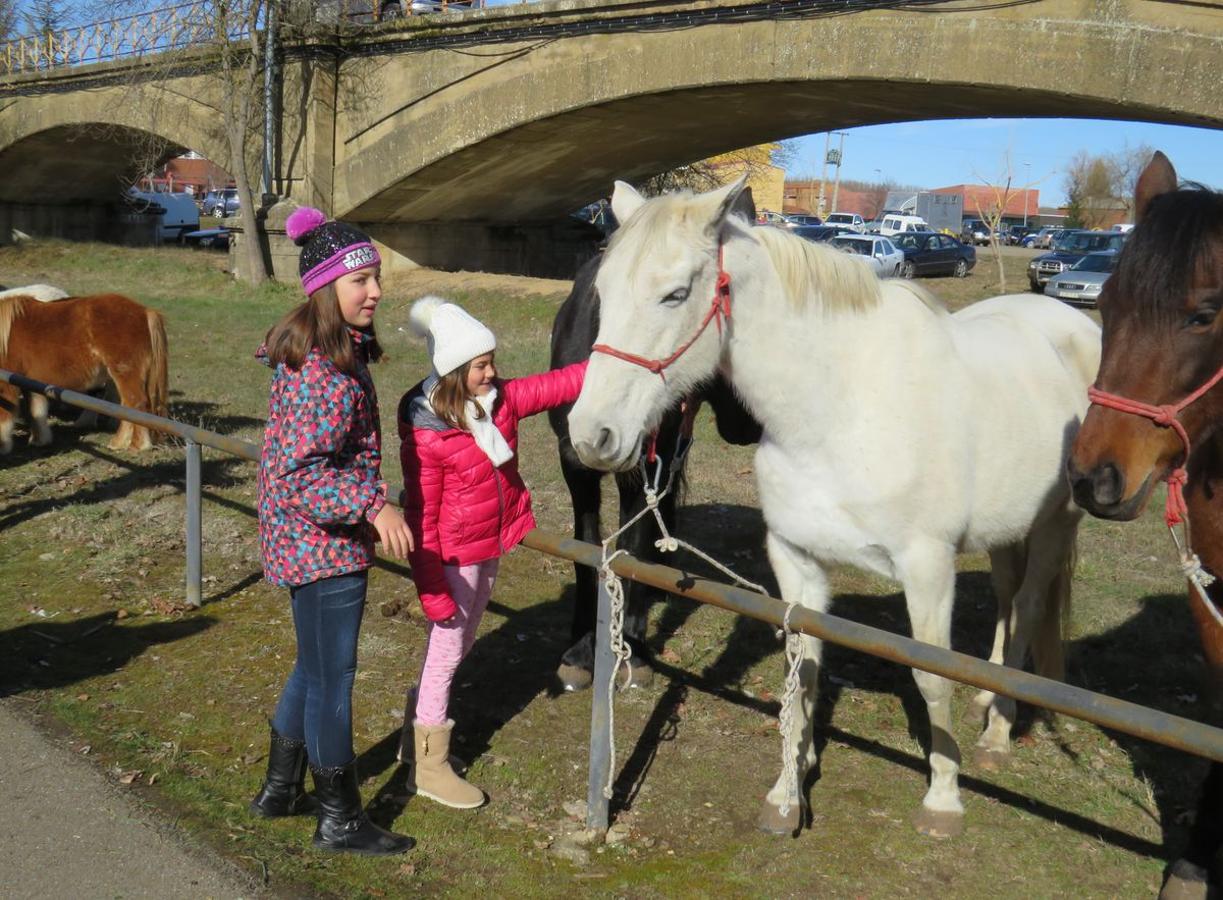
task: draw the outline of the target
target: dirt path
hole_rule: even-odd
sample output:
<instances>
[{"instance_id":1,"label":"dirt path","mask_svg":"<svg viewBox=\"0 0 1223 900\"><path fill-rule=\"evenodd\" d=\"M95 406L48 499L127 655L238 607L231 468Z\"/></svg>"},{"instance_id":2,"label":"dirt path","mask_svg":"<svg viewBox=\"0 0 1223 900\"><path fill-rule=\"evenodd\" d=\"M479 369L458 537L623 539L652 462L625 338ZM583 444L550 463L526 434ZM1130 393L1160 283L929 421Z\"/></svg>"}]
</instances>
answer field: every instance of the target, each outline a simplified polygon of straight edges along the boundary
<instances>
[{"instance_id":1,"label":"dirt path","mask_svg":"<svg viewBox=\"0 0 1223 900\"><path fill-rule=\"evenodd\" d=\"M4 874L3 896L10 898L76 897L159 898L235 898L256 896L262 892L218 856L191 844L186 835L157 820L126 793L69 748L41 733L15 713L16 700L0 701L0 809L5 810L0 825L0 869Z\"/></svg>"}]
</instances>

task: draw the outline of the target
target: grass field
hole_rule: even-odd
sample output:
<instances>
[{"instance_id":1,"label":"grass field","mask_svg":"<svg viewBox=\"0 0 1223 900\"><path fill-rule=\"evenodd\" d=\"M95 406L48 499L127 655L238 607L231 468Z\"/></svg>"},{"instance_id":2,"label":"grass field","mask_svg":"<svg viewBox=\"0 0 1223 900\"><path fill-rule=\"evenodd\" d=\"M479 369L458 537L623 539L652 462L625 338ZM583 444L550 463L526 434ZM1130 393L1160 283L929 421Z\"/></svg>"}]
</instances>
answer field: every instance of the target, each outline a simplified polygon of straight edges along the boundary
<instances>
[{"instance_id":1,"label":"grass field","mask_svg":"<svg viewBox=\"0 0 1223 900\"><path fill-rule=\"evenodd\" d=\"M278 891L354 897L469 894L479 889L509 896L764 896L1129 897L1155 894L1166 860L1180 848L1202 762L1064 717L1030 726L1006 772L963 771L966 833L947 843L921 838L908 824L925 788L925 712L907 670L829 646L818 730L823 763L809 787L814 822L796 839L772 839L753 828L758 805L780 768L776 718L783 671L778 642L766 626L680 600L656 607L650 629L661 672L653 687L619 697L616 718L620 842L589 849L590 861L576 865L554 853L562 835L578 827L563 805L585 797L590 696L552 694L552 673L568 633L572 569L522 548L508 557L473 655L460 671L454 701L456 749L492 802L476 812L459 812L406 796L394 756L404 693L422 659L422 619L403 567L383 564L373 572L355 699L356 738L367 798L377 821L417 836L420 847L404 858L373 860L327 856L307 850L312 823L253 821L244 810L263 774L267 719L294 654L286 594L261 582L255 522L254 466L205 450L205 605L183 612L183 468L181 447L129 455L106 450L106 436L59 423L51 448L19 447L0 464L0 584L0 690L54 729L65 729L79 751ZM298 296L291 286L244 287L220 270L223 257L171 248L154 251L48 242L0 250L0 284L52 282L79 294L117 290L165 312L169 332L173 417L256 441L260 436L270 374L252 359L263 332ZM1190 717L1205 717L1193 627L1157 512L1126 527L1088 520L1082 530L1069 653L1070 681ZM565 284L417 271L390 280L378 324L390 360L374 369L384 421L386 478L399 479L393 415L397 398L426 372L424 348L404 331L408 302L426 290L448 292L498 331L498 365L512 376L546 367L550 322L567 289ZM770 584L749 449L724 447L702 417L680 532L752 577ZM524 422L522 460L542 528L569 531L568 501L545 420ZM897 585L845 569L833 573L835 613L903 633L909 627ZM983 655L992 634L993 601L983 556L962 559L955 626L955 648ZM955 308L996 292L995 268L984 256L971 277L924 282ZM1005 256L1012 291L1023 289L1026 252ZM960 719L960 746L971 747L976 725ZM956 710L966 708L971 689L961 688Z\"/></svg>"}]
</instances>

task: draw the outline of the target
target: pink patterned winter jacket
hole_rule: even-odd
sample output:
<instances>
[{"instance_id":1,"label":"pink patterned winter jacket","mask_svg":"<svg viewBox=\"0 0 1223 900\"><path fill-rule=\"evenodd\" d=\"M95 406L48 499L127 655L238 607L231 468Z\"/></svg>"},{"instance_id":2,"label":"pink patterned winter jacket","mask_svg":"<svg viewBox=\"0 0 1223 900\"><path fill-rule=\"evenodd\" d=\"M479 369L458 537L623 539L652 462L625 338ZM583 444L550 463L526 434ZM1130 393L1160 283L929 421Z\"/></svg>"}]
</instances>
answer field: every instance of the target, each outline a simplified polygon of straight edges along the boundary
<instances>
[{"instance_id":1,"label":"pink patterned winter jacket","mask_svg":"<svg viewBox=\"0 0 1223 900\"><path fill-rule=\"evenodd\" d=\"M398 419L404 480L404 516L414 534L416 548L410 556L414 580L425 614L433 621L445 621L457 612L442 567L468 565L502 555L512 549L535 524L529 493L520 475L517 456L518 420L576 400L580 392L587 363L583 362L524 378L496 381L498 396L492 412L494 422L516 455L496 469L468 431L452 428L435 415L425 399L437 381L435 376L413 387L400 401Z\"/></svg>"},{"instance_id":2,"label":"pink patterned winter jacket","mask_svg":"<svg viewBox=\"0 0 1223 900\"><path fill-rule=\"evenodd\" d=\"M368 334L350 328L356 349L357 377L346 375L318 350L312 351L298 371L280 364L274 372L258 479L259 526L265 578L275 585L298 586L329 577L365 570L373 564L375 533L371 523L386 502L387 485L380 478L380 431L376 392L367 367ZM255 356L269 365L265 346Z\"/></svg>"}]
</instances>

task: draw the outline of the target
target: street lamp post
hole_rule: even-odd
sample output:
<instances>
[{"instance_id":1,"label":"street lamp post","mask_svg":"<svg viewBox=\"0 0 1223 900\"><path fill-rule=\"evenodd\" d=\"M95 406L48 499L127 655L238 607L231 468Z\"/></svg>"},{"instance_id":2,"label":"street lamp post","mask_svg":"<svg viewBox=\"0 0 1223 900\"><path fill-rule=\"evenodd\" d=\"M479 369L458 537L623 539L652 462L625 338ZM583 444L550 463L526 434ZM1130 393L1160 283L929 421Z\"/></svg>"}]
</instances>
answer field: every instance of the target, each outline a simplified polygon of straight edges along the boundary
<instances>
[{"instance_id":1,"label":"street lamp post","mask_svg":"<svg viewBox=\"0 0 1223 900\"><path fill-rule=\"evenodd\" d=\"M1029 189L1030 181L1030 163L1024 162L1025 169L1024 196L1024 213L1023 224L1026 229L1028 222Z\"/></svg>"}]
</instances>

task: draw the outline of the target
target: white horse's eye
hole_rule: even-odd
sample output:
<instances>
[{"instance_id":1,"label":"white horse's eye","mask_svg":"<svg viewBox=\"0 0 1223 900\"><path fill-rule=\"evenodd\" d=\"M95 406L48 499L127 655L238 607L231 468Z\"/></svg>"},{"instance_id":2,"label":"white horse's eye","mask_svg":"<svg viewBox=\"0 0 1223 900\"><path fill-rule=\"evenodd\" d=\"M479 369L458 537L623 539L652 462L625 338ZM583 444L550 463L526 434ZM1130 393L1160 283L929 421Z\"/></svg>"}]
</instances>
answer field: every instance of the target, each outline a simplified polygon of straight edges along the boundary
<instances>
[{"instance_id":1,"label":"white horse's eye","mask_svg":"<svg viewBox=\"0 0 1223 900\"><path fill-rule=\"evenodd\" d=\"M689 290L686 288L680 288L663 297L661 304L671 306L677 305L686 301L689 295Z\"/></svg>"}]
</instances>

